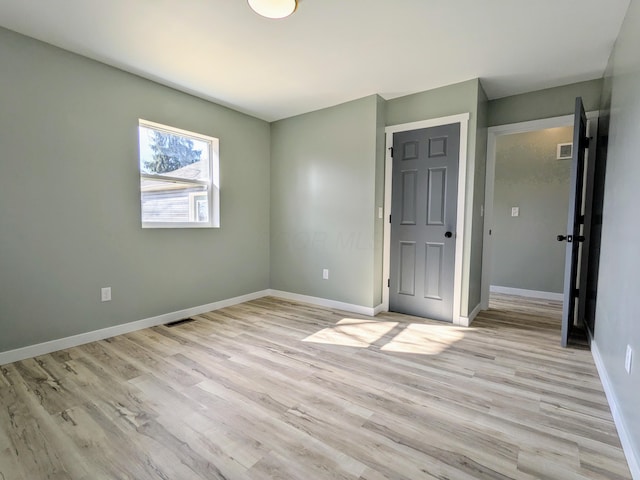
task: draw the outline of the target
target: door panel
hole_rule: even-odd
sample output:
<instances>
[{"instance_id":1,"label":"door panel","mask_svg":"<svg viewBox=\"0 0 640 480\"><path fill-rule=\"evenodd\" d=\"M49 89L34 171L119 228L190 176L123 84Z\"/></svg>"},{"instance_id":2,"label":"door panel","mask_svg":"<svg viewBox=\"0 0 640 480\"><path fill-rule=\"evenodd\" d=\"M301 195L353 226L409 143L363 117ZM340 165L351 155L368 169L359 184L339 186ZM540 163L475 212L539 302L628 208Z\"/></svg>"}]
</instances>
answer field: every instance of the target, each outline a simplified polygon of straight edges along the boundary
<instances>
[{"instance_id":1,"label":"door panel","mask_svg":"<svg viewBox=\"0 0 640 480\"><path fill-rule=\"evenodd\" d=\"M416 141L408 141L403 144L403 148L402 150L403 154L402 156L402 160L412 160L418 158L419 147L419 143Z\"/></svg>"},{"instance_id":2,"label":"door panel","mask_svg":"<svg viewBox=\"0 0 640 480\"><path fill-rule=\"evenodd\" d=\"M417 221L416 217L417 205L417 187L418 174L417 170L402 171L402 216L401 221L402 225L416 225Z\"/></svg>"},{"instance_id":3,"label":"door panel","mask_svg":"<svg viewBox=\"0 0 640 480\"><path fill-rule=\"evenodd\" d=\"M440 156L447 156L447 137L436 137L429 139L429 157L432 158Z\"/></svg>"},{"instance_id":4,"label":"door panel","mask_svg":"<svg viewBox=\"0 0 640 480\"><path fill-rule=\"evenodd\" d=\"M442 293L441 289L442 285L443 269L444 244L426 243L425 266L425 289L424 296L431 299L442 300Z\"/></svg>"},{"instance_id":5,"label":"door panel","mask_svg":"<svg viewBox=\"0 0 640 480\"><path fill-rule=\"evenodd\" d=\"M445 216L446 194L446 186L447 168L430 168L428 174L429 177L428 182L427 209L428 213L427 220L427 225L444 225Z\"/></svg>"},{"instance_id":6,"label":"door panel","mask_svg":"<svg viewBox=\"0 0 640 480\"><path fill-rule=\"evenodd\" d=\"M400 278L399 293L405 295L415 295L415 286L416 254L416 246L415 242L400 242L400 255L399 278Z\"/></svg>"},{"instance_id":7,"label":"door panel","mask_svg":"<svg viewBox=\"0 0 640 480\"><path fill-rule=\"evenodd\" d=\"M390 310L446 321L453 321L453 299L455 256L455 229L457 218L457 194L460 124L454 124L393 134L393 149L394 153L392 180L390 293Z\"/></svg>"}]
</instances>

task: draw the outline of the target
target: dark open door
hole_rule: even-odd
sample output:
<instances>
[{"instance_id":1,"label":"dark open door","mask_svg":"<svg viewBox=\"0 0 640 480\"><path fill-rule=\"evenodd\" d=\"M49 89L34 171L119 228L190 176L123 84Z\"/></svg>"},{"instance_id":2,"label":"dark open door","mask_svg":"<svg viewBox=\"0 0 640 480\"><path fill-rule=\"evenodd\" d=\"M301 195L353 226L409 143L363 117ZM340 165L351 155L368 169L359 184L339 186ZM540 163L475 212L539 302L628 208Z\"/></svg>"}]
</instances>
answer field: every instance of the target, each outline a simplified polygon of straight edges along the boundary
<instances>
[{"instance_id":1,"label":"dark open door","mask_svg":"<svg viewBox=\"0 0 640 480\"><path fill-rule=\"evenodd\" d=\"M595 334L595 320L601 241L604 207L604 196L609 128L610 119L608 109L605 109L604 116L602 110L599 116L596 132L591 128L592 133L597 139L597 146L590 145L588 159L588 165L593 161L593 187L591 191L591 221L587 220L589 227L588 238L589 242L588 251L588 259L589 263L585 288L586 298L584 309L584 321L589 333L589 339L593 339ZM587 249L585 244L582 249ZM589 191L586 198L589 199Z\"/></svg>"},{"instance_id":2,"label":"dark open door","mask_svg":"<svg viewBox=\"0 0 640 480\"><path fill-rule=\"evenodd\" d=\"M597 153L597 132L600 120L592 119L587 124L588 149L585 155L584 205L583 214L583 226L582 235L585 241L581 243L580 256L580 263L578 287L578 301L577 320L587 328L588 332L586 338L589 342L594 335L593 326L594 318L588 318L595 308L595 290L597 286L597 281L599 257L599 244L602 221L602 211L600 199L602 198L604 186L604 172L599 171Z\"/></svg>"},{"instance_id":3,"label":"dark open door","mask_svg":"<svg viewBox=\"0 0 640 480\"><path fill-rule=\"evenodd\" d=\"M564 299L562 319L561 342L562 346L566 347L573 330L576 315L577 305L580 294L577 287L580 283L579 275L580 269L581 243L585 240L583 228L585 221L585 216L583 212L583 195L585 183L585 151L590 143L587 134L587 121L581 97L576 98L573 144L573 152L570 182L570 194L568 216L567 231L566 235L558 235L558 241L567 241L565 260ZM586 256L586 251L581 253ZM587 294L583 290L582 295Z\"/></svg>"}]
</instances>

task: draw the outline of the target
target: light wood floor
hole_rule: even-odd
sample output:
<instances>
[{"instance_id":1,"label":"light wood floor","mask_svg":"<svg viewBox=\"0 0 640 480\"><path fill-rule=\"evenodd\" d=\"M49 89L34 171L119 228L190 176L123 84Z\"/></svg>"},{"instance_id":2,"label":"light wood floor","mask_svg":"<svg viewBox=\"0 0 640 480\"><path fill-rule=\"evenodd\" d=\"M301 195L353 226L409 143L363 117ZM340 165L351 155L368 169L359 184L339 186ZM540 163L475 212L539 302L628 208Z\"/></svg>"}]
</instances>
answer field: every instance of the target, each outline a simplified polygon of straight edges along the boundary
<instances>
[{"instance_id":1,"label":"light wood floor","mask_svg":"<svg viewBox=\"0 0 640 480\"><path fill-rule=\"evenodd\" d=\"M196 317L196 321L173 327L158 327L0 367L0 480L78 479L85 480L114 479L369 479L630 479L612 418L589 351L559 348L560 304L496 296L492 310L482 313L469 330L396 314L382 314L375 319L271 298L262 299Z\"/></svg>"}]
</instances>

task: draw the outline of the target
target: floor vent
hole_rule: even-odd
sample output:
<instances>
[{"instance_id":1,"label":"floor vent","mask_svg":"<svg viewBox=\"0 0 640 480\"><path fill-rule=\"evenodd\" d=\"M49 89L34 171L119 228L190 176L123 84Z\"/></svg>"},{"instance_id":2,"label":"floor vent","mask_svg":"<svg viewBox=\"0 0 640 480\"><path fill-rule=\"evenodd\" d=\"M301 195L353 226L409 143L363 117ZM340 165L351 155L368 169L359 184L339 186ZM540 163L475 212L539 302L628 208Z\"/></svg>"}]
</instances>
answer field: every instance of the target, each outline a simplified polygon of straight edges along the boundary
<instances>
[{"instance_id":1,"label":"floor vent","mask_svg":"<svg viewBox=\"0 0 640 480\"><path fill-rule=\"evenodd\" d=\"M179 320L178 320L164 324L164 326L169 327L174 327L182 325L193 322L195 320L192 318L187 318Z\"/></svg>"}]
</instances>

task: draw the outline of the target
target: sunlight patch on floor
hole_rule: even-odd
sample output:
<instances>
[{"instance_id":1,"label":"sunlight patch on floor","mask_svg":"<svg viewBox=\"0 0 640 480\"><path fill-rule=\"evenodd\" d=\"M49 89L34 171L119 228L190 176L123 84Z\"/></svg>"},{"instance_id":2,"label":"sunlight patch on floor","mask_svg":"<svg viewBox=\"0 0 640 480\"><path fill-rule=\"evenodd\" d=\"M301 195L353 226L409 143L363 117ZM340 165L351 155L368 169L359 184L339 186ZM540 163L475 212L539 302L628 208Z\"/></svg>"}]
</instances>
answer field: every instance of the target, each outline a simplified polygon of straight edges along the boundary
<instances>
[{"instance_id":1,"label":"sunlight patch on floor","mask_svg":"<svg viewBox=\"0 0 640 480\"><path fill-rule=\"evenodd\" d=\"M463 339L468 328L457 327L447 324L438 325L417 323L403 324L396 322L390 322L360 319L344 318L338 322L335 326L323 329L305 338L304 342L361 348L367 348L379 341L397 327L401 326L401 331L391 339L381 346L381 350L389 352L418 354L425 355L438 355L455 343Z\"/></svg>"},{"instance_id":2,"label":"sunlight patch on floor","mask_svg":"<svg viewBox=\"0 0 640 480\"><path fill-rule=\"evenodd\" d=\"M345 318L337 323L334 327L326 328L302 340L308 342L355 347L366 348L380 339L398 325L398 322L384 322Z\"/></svg>"},{"instance_id":3,"label":"sunlight patch on floor","mask_svg":"<svg viewBox=\"0 0 640 480\"><path fill-rule=\"evenodd\" d=\"M403 353L410 353L426 355L436 355L441 353L455 343L463 339L465 334L465 329L448 325L437 325L412 323L408 325L388 343L380 349L384 351Z\"/></svg>"}]
</instances>

